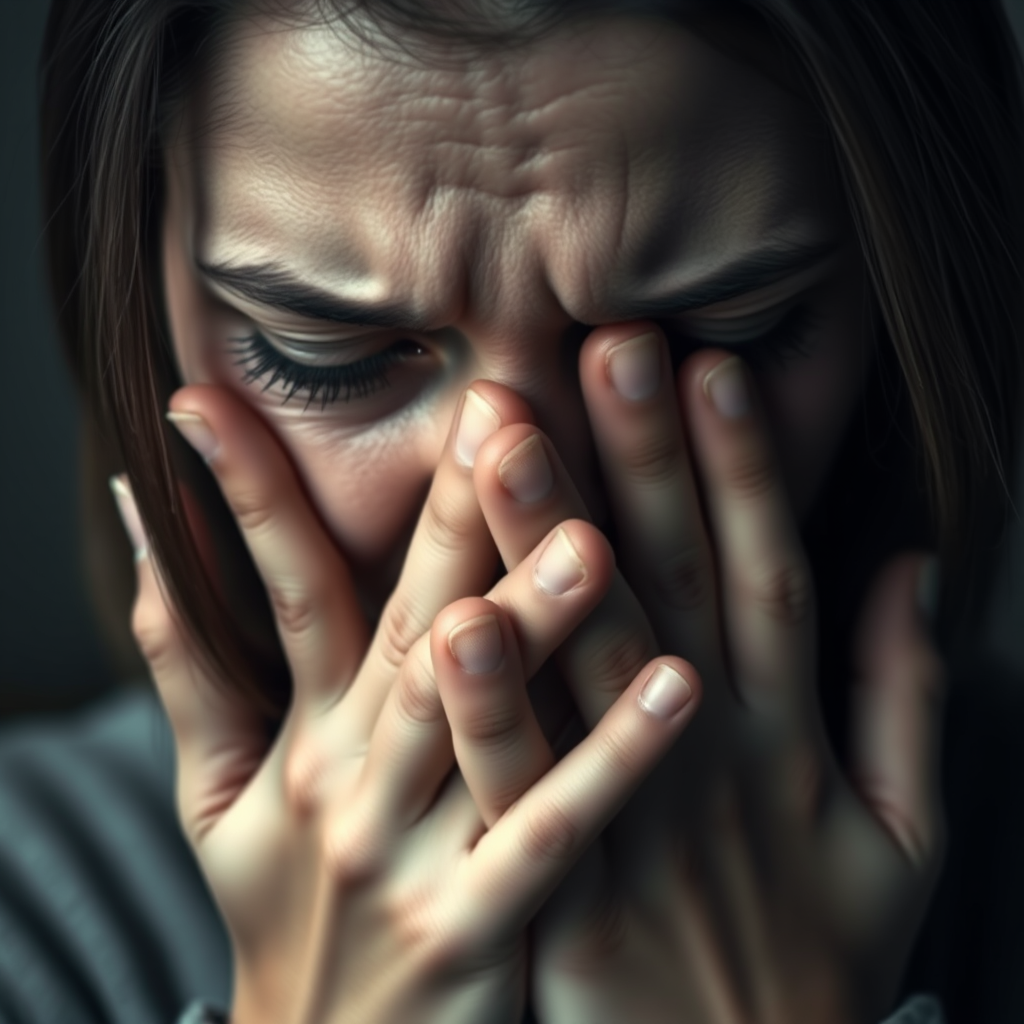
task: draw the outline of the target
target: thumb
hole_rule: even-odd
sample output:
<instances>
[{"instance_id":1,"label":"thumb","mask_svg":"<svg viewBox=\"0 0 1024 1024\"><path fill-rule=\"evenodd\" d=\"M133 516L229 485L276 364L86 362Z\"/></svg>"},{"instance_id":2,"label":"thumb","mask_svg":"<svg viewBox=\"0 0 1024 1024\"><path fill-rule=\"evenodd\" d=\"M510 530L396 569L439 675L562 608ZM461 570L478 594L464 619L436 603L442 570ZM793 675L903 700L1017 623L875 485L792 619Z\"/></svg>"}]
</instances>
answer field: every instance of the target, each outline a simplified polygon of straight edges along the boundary
<instances>
[{"instance_id":1,"label":"thumb","mask_svg":"<svg viewBox=\"0 0 1024 1024\"><path fill-rule=\"evenodd\" d=\"M851 752L852 783L868 809L913 866L921 868L938 857L943 828L939 789L938 755L940 742L944 667L930 638L921 599L936 580L936 560L924 554L904 554L887 563L874 582L858 629L854 653L857 676L853 694Z\"/></svg>"}]
</instances>

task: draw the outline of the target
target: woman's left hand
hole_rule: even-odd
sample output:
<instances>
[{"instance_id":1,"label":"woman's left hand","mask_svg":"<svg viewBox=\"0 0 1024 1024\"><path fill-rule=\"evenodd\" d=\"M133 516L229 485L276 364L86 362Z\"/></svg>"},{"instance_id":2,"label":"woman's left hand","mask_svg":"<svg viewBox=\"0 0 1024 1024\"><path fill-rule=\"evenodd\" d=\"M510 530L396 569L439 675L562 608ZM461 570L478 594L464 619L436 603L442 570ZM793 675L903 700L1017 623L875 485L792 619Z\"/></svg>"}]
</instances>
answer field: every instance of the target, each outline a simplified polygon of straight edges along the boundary
<instances>
[{"instance_id":1,"label":"woman's left hand","mask_svg":"<svg viewBox=\"0 0 1024 1024\"><path fill-rule=\"evenodd\" d=\"M666 344L656 329L633 324L593 332L581 356L581 379L618 531L620 564L647 617L616 625L636 630L638 661L652 656L642 640L652 627L661 651L687 657L706 681L703 710L695 723L542 910L535 924L533 1002L540 1020L560 1024L644 1022L876 1022L889 1008L937 871L943 836L935 770L942 669L917 612L915 596L924 556L902 556L883 570L863 615L852 720L852 778L844 777L829 749L817 706L815 604L811 574L758 408L751 376L740 360L715 351L698 352L681 370L676 394ZM631 664L598 678L579 670L581 647L601 647L600 629L586 623L563 651L562 667L587 729L593 728L618 694L610 680L631 678ZM483 485L478 465L478 493L489 520L501 515L496 488Z\"/></svg>"}]
</instances>

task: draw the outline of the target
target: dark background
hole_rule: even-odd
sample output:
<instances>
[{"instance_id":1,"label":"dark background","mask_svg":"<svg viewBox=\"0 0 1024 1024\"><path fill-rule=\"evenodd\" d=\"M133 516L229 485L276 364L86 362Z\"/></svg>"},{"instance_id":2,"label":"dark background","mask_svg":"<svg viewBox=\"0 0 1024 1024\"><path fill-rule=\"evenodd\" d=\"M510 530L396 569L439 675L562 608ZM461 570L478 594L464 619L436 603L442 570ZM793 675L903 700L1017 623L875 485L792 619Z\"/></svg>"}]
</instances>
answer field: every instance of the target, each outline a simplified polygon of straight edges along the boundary
<instances>
[{"instance_id":1,"label":"dark background","mask_svg":"<svg viewBox=\"0 0 1024 1024\"><path fill-rule=\"evenodd\" d=\"M43 276L39 187L37 177L36 63L48 6L44 0L0 0L0 354L0 658L0 715L69 706L114 681L115 672L102 647L85 592L82 569L83 555L78 527L77 402L62 362ZM1024 673L1024 527L1017 525L1005 546L1003 575L985 641L989 649ZM1019 37L1024 38L1024 0L1006 0Z\"/></svg>"}]
</instances>

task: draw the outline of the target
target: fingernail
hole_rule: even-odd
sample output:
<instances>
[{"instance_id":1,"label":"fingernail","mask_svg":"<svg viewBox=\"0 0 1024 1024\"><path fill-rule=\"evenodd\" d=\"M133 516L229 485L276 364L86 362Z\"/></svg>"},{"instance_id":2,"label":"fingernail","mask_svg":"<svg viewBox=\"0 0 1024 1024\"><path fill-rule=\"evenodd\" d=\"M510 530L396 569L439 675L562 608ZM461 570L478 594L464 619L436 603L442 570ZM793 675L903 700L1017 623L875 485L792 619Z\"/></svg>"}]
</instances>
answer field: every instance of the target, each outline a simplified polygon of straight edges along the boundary
<instances>
[{"instance_id":1,"label":"fingernail","mask_svg":"<svg viewBox=\"0 0 1024 1024\"><path fill-rule=\"evenodd\" d=\"M148 543L135 500L125 476L112 476L108 481L121 519L132 546L136 562L140 561L148 555Z\"/></svg>"},{"instance_id":2,"label":"fingernail","mask_svg":"<svg viewBox=\"0 0 1024 1024\"><path fill-rule=\"evenodd\" d=\"M520 503L533 503L541 500L551 492L553 485L553 475L550 463L539 435L533 434L517 446L503 458L498 468L499 479L512 496Z\"/></svg>"},{"instance_id":3,"label":"fingernail","mask_svg":"<svg viewBox=\"0 0 1024 1024\"><path fill-rule=\"evenodd\" d=\"M501 419L491 405L471 389L466 392L456 437L455 450L457 461L463 466L472 467L478 450L482 443L501 426Z\"/></svg>"},{"instance_id":4,"label":"fingernail","mask_svg":"<svg viewBox=\"0 0 1024 1024\"><path fill-rule=\"evenodd\" d=\"M645 684L639 697L639 701L645 711L654 716L664 720L670 719L687 705L692 696L692 689L685 679L677 672L669 666L662 664L657 667Z\"/></svg>"},{"instance_id":5,"label":"fingernail","mask_svg":"<svg viewBox=\"0 0 1024 1024\"><path fill-rule=\"evenodd\" d=\"M641 401L652 397L658 390L661 374L661 362L657 335L649 333L618 344L608 352L606 362L607 372L612 385L619 395L629 401Z\"/></svg>"},{"instance_id":6,"label":"fingernail","mask_svg":"<svg viewBox=\"0 0 1024 1024\"><path fill-rule=\"evenodd\" d=\"M564 530L559 529L539 557L534 570L534 578L540 589L553 596L558 596L566 593L581 583L586 577L585 566Z\"/></svg>"},{"instance_id":7,"label":"fingernail","mask_svg":"<svg viewBox=\"0 0 1024 1024\"><path fill-rule=\"evenodd\" d=\"M205 420L199 414L188 412L176 412L170 411L165 414L168 421L174 425L185 439L203 458L208 463L212 462L219 452L219 444L215 435Z\"/></svg>"},{"instance_id":8,"label":"fingernail","mask_svg":"<svg viewBox=\"0 0 1024 1024\"><path fill-rule=\"evenodd\" d=\"M496 671L501 664L503 657L503 645L500 627L494 615L486 615L471 620L456 627L449 633L448 641L450 651L463 670L470 674L486 674Z\"/></svg>"},{"instance_id":9,"label":"fingernail","mask_svg":"<svg viewBox=\"0 0 1024 1024\"><path fill-rule=\"evenodd\" d=\"M714 368L704 379L704 389L719 414L728 419L740 418L749 414L751 409L747 383L741 362L735 357L730 357Z\"/></svg>"},{"instance_id":10,"label":"fingernail","mask_svg":"<svg viewBox=\"0 0 1024 1024\"><path fill-rule=\"evenodd\" d=\"M927 624L932 625L937 615L940 597L941 577L941 572L938 560L935 556L929 556L923 563L919 571L917 583L916 598L919 612Z\"/></svg>"}]
</instances>

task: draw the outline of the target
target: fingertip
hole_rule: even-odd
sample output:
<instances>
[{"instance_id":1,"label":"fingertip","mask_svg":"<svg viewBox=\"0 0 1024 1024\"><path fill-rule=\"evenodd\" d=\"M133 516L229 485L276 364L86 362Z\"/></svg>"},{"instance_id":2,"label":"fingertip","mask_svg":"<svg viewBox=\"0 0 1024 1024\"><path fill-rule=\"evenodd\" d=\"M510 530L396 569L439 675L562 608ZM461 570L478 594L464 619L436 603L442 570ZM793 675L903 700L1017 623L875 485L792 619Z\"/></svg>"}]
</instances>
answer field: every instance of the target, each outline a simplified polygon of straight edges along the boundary
<instances>
[{"instance_id":1,"label":"fingertip","mask_svg":"<svg viewBox=\"0 0 1024 1024\"><path fill-rule=\"evenodd\" d=\"M500 664L512 633L507 613L496 603L481 597L466 597L450 603L435 617L430 634L430 646L432 659L439 681L453 670L474 675L495 671ZM487 668L488 658L495 663ZM500 656L493 656L495 649Z\"/></svg>"},{"instance_id":2,"label":"fingertip","mask_svg":"<svg viewBox=\"0 0 1024 1024\"><path fill-rule=\"evenodd\" d=\"M219 457L227 444L228 451L232 453L237 446L237 436L253 437L253 429L244 418L249 414L249 409L223 389L214 385L198 384L181 388L171 396L164 418L216 474L230 466L221 465ZM241 414L244 428L240 432L232 425Z\"/></svg>"},{"instance_id":3,"label":"fingertip","mask_svg":"<svg viewBox=\"0 0 1024 1024\"><path fill-rule=\"evenodd\" d=\"M108 482L118 511L130 543L133 549L134 558L137 564L148 557L148 541L142 521L127 474L121 474L110 477Z\"/></svg>"},{"instance_id":4,"label":"fingertip","mask_svg":"<svg viewBox=\"0 0 1024 1024\"><path fill-rule=\"evenodd\" d=\"M637 701L642 710L650 717L668 723L683 723L695 712L700 701L701 693L700 677L692 665L678 658L659 659L645 667L638 677L640 681Z\"/></svg>"},{"instance_id":5,"label":"fingertip","mask_svg":"<svg viewBox=\"0 0 1024 1024\"><path fill-rule=\"evenodd\" d=\"M208 463L218 454L219 446L226 445L233 449L245 444L254 438L273 434L263 418L246 401L223 386L211 384L192 384L178 390L171 396L165 416L168 423L175 427Z\"/></svg>"},{"instance_id":6,"label":"fingertip","mask_svg":"<svg viewBox=\"0 0 1024 1024\"><path fill-rule=\"evenodd\" d=\"M502 426L507 426L515 423L534 424L535 420L532 408L523 398L510 388L497 382L485 379L477 379L468 387L494 409L500 418Z\"/></svg>"},{"instance_id":7,"label":"fingertip","mask_svg":"<svg viewBox=\"0 0 1024 1024\"><path fill-rule=\"evenodd\" d=\"M503 463L519 448L536 438L533 443L540 446L541 457L548 462L549 475L551 470L550 452L544 436L531 422L513 422L501 426L484 440L477 451L473 466L474 482L479 493L488 493L494 491L510 499L515 497L506 480L507 474L503 472ZM526 503L533 504L539 497Z\"/></svg>"},{"instance_id":8,"label":"fingertip","mask_svg":"<svg viewBox=\"0 0 1024 1024\"><path fill-rule=\"evenodd\" d=\"M504 427L518 423L533 424L533 414L526 402L510 389L493 381L476 380L465 391L453 421L450 440L451 453L455 461L465 469L472 470L477 463L480 451L491 437Z\"/></svg>"},{"instance_id":9,"label":"fingertip","mask_svg":"<svg viewBox=\"0 0 1024 1024\"><path fill-rule=\"evenodd\" d=\"M506 646L501 622L492 612L466 620L449 631L447 641L449 653L464 674L474 676L492 675L504 665Z\"/></svg>"},{"instance_id":10,"label":"fingertip","mask_svg":"<svg viewBox=\"0 0 1024 1024\"><path fill-rule=\"evenodd\" d=\"M495 408L473 388L469 388L465 393L453 427L452 449L455 461L465 469L473 469L479 449L502 425L501 415Z\"/></svg>"},{"instance_id":11,"label":"fingertip","mask_svg":"<svg viewBox=\"0 0 1024 1024\"><path fill-rule=\"evenodd\" d=\"M599 529L587 520L576 518L566 520L549 536L553 536L560 530L567 536L585 568L587 585L602 595L608 590L611 584L616 563L615 553L609 540Z\"/></svg>"},{"instance_id":12,"label":"fingertip","mask_svg":"<svg viewBox=\"0 0 1024 1024\"><path fill-rule=\"evenodd\" d=\"M168 411L174 413L190 413L202 415L208 415L210 410L216 408L226 400L230 400L224 388L211 384L190 384L176 390L171 396L168 402Z\"/></svg>"},{"instance_id":13,"label":"fingertip","mask_svg":"<svg viewBox=\"0 0 1024 1024\"><path fill-rule=\"evenodd\" d=\"M608 353L617 346L636 338L651 334L655 335L660 341L664 340L664 331L655 321L637 320L597 326L586 337L580 351L580 368L590 373L605 374Z\"/></svg>"}]
</instances>

